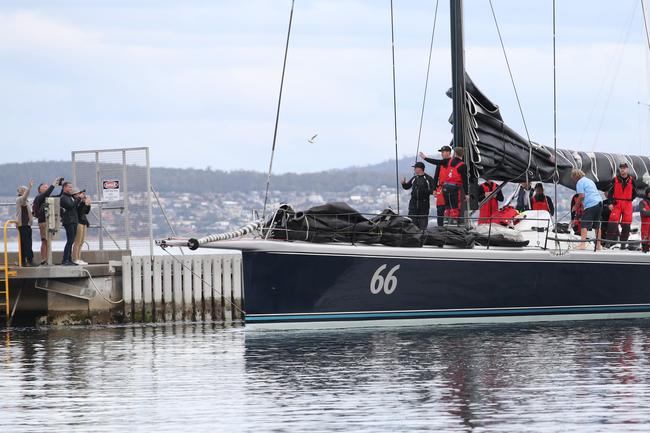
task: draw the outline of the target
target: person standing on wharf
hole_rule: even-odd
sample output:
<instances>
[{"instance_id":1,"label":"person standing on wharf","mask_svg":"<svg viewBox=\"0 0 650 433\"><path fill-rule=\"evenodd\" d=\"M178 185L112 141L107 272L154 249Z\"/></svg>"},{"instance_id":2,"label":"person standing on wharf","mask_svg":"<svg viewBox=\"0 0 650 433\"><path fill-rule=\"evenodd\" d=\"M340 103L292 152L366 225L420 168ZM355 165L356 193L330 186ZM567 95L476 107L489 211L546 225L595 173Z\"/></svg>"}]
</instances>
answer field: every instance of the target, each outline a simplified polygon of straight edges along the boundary
<instances>
[{"instance_id":1,"label":"person standing on wharf","mask_svg":"<svg viewBox=\"0 0 650 433\"><path fill-rule=\"evenodd\" d=\"M20 236L20 245L22 253L22 261L21 265L28 266L32 266L33 262L32 237L32 230L31 226L32 222L32 216L29 209L29 202L28 198L32 187L33 187L34 181L30 179L28 186L21 186L17 188L16 211L16 222Z\"/></svg>"},{"instance_id":2,"label":"person standing on wharf","mask_svg":"<svg viewBox=\"0 0 650 433\"><path fill-rule=\"evenodd\" d=\"M73 195L73 186L71 182L64 182L60 200L61 214L61 221L66 233L66 242L63 255L62 265L76 265L72 260L72 250L75 240L78 222L78 213L77 209L78 203L77 199Z\"/></svg>"}]
</instances>

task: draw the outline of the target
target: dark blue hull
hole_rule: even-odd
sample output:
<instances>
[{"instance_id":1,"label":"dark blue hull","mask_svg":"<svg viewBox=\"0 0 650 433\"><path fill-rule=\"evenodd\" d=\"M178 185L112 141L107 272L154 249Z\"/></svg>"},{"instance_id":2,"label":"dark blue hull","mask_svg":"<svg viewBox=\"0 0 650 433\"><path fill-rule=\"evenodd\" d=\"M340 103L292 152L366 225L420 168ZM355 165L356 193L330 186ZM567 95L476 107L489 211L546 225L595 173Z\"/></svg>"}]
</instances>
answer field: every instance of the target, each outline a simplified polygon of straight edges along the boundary
<instances>
[{"instance_id":1,"label":"dark blue hull","mask_svg":"<svg viewBox=\"0 0 650 433\"><path fill-rule=\"evenodd\" d=\"M434 256L393 257L384 255L350 254L348 246L344 254L335 252L280 251L242 250L246 319L247 324L284 324L400 320L425 320L446 323L460 321L535 320L650 316L650 287L645 282L650 274L650 263L605 259L596 261L588 257L598 258L593 254L582 260L552 257L549 253L508 257L486 251L469 251L466 257L457 251L450 257L441 257L442 249Z\"/></svg>"}]
</instances>

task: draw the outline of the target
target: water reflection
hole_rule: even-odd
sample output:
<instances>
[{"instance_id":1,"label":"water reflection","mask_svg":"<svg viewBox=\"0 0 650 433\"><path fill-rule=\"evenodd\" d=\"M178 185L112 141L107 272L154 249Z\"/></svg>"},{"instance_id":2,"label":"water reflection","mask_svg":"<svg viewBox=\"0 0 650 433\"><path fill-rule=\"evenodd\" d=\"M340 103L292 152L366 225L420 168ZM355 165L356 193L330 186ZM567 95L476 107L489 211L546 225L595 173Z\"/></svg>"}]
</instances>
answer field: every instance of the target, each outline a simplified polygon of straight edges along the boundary
<instances>
[{"instance_id":1,"label":"water reflection","mask_svg":"<svg viewBox=\"0 0 650 433\"><path fill-rule=\"evenodd\" d=\"M279 412L278 424L295 422L290 415L303 412L309 413L314 423L341 424L339 429L370 430L379 425L381 430L505 430L512 431L531 430L610 429L615 424L650 423L648 396L648 322L576 324L461 328L430 328L426 330L364 331L348 331L340 333L302 333L267 335L246 335L246 375L266 384L263 394L268 396L272 406L259 402L267 411L273 406L292 407L292 413ZM313 398L295 398L310 393ZM305 420L294 420L299 425Z\"/></svg>"},{"instance_id":2,"label":"water reflection","mask_svg":"<svg viewBox=\"0 0 650 433\"><path fill-rule=\"evenodd\" d=\"M628 321L534 325L355 330L316 332L263 333L201 325L25 330L3 333L0 361L0 431L177 431L184 428L196 431L551 431L647 430L650 423L649 354L649 321Z\"/></svg>"}]
</instances>

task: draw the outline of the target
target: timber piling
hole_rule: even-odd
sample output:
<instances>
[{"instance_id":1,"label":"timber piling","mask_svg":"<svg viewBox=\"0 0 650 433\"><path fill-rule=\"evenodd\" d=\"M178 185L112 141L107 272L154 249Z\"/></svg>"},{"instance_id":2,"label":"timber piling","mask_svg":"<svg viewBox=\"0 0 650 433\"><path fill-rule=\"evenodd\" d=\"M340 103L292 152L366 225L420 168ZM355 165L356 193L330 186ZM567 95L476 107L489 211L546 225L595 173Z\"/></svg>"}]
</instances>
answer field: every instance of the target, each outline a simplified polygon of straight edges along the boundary
<instances>
[{"instance_id":1,"label":"timber piling","mask_svg":"<svg viewBox=\"0 0 650 433\"><path fill-rule=\"evenodd\" d=\"M243 320L241 258L236 255L223 255L211 254L179 257L170 256L144 257L134 257L126 256L122 258L122 286L124 301L124 322L168 322L173 321L196 322L234 322Z\"/></svg>"}]
</instances>

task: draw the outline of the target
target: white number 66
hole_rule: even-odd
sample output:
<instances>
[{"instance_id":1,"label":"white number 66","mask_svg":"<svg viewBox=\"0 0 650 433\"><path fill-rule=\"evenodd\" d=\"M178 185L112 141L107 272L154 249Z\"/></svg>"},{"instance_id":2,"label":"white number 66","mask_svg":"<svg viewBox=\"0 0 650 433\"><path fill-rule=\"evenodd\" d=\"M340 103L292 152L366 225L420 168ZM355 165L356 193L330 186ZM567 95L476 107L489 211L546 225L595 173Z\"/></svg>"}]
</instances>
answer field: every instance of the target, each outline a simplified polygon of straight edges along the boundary
<instances>
[{"instance_id":1,"label":"white number 66","mask_svg":"<svg viewBox=\"0 0 650 433\"><path fill-rule=\"evenodd\" d=\"M370 284L370 292L373 294L379 294L383 290L385 294L389 295L393 293L397 287L398 282L395 274L398 269L399 271L400 265L397 265L390 269L388 273L385 278L381 274L387 267L389 265L384 264L377 269L372 277Z\"/></svg>"}]
</instances>

